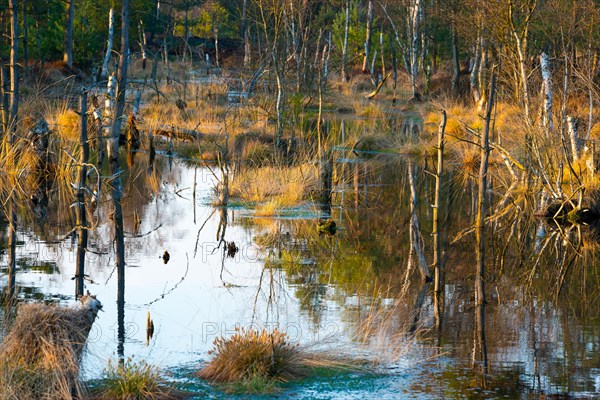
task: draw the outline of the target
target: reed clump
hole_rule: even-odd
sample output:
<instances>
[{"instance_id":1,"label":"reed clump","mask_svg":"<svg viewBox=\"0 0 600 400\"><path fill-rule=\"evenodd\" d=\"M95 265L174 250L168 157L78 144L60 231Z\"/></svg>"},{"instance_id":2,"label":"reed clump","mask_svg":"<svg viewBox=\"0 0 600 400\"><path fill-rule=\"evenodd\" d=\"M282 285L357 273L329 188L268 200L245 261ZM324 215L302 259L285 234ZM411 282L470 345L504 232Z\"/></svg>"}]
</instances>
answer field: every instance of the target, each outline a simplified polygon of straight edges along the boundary
<instances>
[{"instance_id":1,"label":"reed clump","mask_svg":"<svg viewBox=\"0 0 600 400\"><path fill-rule=\"evenodd\" d=\"M95 400L128 400L138 399L159 400L176 399L183 398L183 394L168 386L164 381L156 367L150 365L143 361L138 362L128 357L123 363L114 363L110 361L104 372L104 377L98 387L93 390L94 394L92 398Z\"/></svg>"},{"instance_id":2,"label":"reed clump","mask_svg":"<svg viewBox=\"0 0 600 400\"><path fill-rule=\"evenodd\" d=\"M224 389L231 392L262 393L275 391L280 384L310 376L321 370L334 370L339 371L357 369L355 364L335 358L323 353L313 353L291 342L287 334L277 329L270 332L265 329L258 330L239 328L234 335L228 338L220 337L215 340L213 349L209 353L214 357L203 369L198 372L198 376L214 384L222 384Z\"/></svg>"},{"instance_id":3,"label":"reed clump","mask_svg":"<svg viewBox=\"0 0 600 400\"><path fill-rule=\"evenodd\" d=\"M74 393L80 398L86 395L86 389L79 379L79 360L97 311L89 308L71 308L40 304L26 304L18 308L17 315L0 348L0 398L5 399L13 398L24 399L71 399Z\"/></svg>"}]
</instances>

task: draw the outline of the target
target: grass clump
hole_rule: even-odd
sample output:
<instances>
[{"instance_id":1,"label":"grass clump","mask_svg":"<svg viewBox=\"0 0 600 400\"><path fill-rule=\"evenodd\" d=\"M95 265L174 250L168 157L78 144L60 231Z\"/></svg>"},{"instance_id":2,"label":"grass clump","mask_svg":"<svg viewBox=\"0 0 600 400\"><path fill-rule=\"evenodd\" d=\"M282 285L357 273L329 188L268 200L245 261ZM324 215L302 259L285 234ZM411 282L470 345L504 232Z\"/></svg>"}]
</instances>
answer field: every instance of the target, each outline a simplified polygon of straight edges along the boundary
<instances>
[{"instance_id":1,"label":"grass clump","mask_svg":"<svg viewBox=\"0 0 600 400\"><path fill-rule=\"evenodd\" d=\"M198 376L214 384L222 384L225 391L240 393L266 393L276 391L279 385L290 381L308 377L324 370L333 371L345 371L358 369L350 362L342 361L326 354L312 354L296 344L291 343L288 336L283 332L277 329L270 332L265 329L259 330L241 328L236 330L235 334L229 338L222 337L215 339L213 349L208 353L214 356L211 361L202 370L198 372Z\"/></svg>"},{"instance_id":2,"label":"grass clump","mask_svg":"<svg viewBox=\"0 0 600 400\"><path fill-rule=\"evenodd\" d=\"M95 315L91 315L84 309L71 308L40 304L27 304L18 308L17 315L0 348L0 398L5 399L15 398L22 399L72 399L74 393L80 398L86 394L85 387L79 382L79 360Z\"/></svg>"},{"instance_id":3,"label":"grass clump","mask_svg":"<svg viewBox=\"0 0 600 400\"><path fill-rule=\"evenodd\" d=\"M302 164L297 166L289 167L268 166L244 169L234 177L230 190L231 195L243 201L257 203L257 215L263 216L276 215L281 208L296 206L318 189L318 173L316 165Z\"/></svg>"},{"instance_id":4,"label":"grass clump","mask_svg":"<svg viewBox=\"0 0 600 400\"><path fill-rule=\"evenodd\" d=\"M214 347L209 354L215 355L213 360L198 373L200 377L214 383L230 383L244 387L245 391L256 392L256 388L264 389L272 383L284 382L306 376L306 369L302 362L302 358L298 345L291 344L287 335L276 329L271 333L266 330L240 329L230 338L219 337L214 342Z\"/></svg>"},{"instance_id":5,"label":"grass clump","mask_svg":"<svg viewBox=\"0 0 600 400\"><path fill-rule=\"evenodd\" d=\"M165 399L173 399L182 398L180 393L178 393L166 385L160 375L158 369L150 365L143 361L135 362L132 358L128 358L122 363L114 363L110 360L104 372L104 378L100 384L94 391L96 400L112 400Z\"/></svg>"}]
</instances>

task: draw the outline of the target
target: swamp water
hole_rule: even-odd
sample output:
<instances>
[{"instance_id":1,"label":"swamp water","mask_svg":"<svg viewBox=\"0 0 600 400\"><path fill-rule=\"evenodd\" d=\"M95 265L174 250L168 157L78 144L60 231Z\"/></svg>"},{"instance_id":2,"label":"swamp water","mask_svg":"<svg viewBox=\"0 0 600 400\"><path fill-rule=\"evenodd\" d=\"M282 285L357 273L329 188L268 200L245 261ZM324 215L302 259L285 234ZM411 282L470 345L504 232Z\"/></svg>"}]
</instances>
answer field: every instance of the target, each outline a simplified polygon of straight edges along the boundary
<instances>
[{"instance_id":1,"label":"swamp water","mask_svg":"<svg viewBox=\"0 0 600 400\"><path fill-rule=\"evenodd\" d=\"M123 176L126 261L124 320L118 320L117 291L110 198L103 194L93 215L85 267L87 289L105 305L93 326L83 364L85 379L99 378L109 358L132 357L160 367L168 379L200 398L229 398L192 375L209 356L215 337L233 335L237 326L278 327L288 333L291 339L311 349L374 362L373 373L355 373L318 377L288 385L275 395L284 398L529 398L540 393L592 398L600 396L600 328L598 244L542 222L514 196L514 207L487 225L488 246L486 326L489 375L482 374L475 336L474 275L476 260L473 233L451 242L473 223L476 183L451 173L445 174L441 231L446 279L441 313L437 313L431 284L421 283L416 264L409 271L410 175L412 169L419 202L417 211L427 260L431 264L431 224L434 183L424 169L433 170L431 160L413 160L413 170L402 156L356 157L343 153L336 156L332 216L339 228L333 237L317 233L318 208L309 202L273 218L253 216L253 207L230 203L227 209L212 207L214 178L209 169L163 156L157 158L153 175L148 172L146 155L137 155L134 166ZM71 217L68 207L56 207L59 196L51 196L45 224L19 215L17 287L20 301L44 300L69 304L74 303L76 239L65 224ZM235 242L240 251L232 258L227 257L220 239ZM154 337L146 347L146 320L149 311L155 325ZM7 285L5 250L2 255L1 286ZM161 256L166 249L171 259L165 264Z\"/></svg>"}]
</instances>

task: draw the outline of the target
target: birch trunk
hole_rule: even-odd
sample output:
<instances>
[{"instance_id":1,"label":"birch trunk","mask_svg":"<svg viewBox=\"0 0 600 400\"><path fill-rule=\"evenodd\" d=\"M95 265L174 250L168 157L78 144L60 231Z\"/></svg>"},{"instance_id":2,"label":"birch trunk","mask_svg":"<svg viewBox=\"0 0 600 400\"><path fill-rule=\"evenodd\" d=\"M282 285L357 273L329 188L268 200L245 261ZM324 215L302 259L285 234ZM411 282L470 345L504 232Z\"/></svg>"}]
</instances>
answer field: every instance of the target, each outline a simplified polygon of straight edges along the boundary
<instances>
[{"instance_id":1,"label":"birch trunk","mask_svg":"<svg viewBox=\"0 0 600 400\"><path fill-rule=\"evenodd\" d=\"M346 68L348 40L349 29L350 19L350 0L346 0L345 9L345 21L344 38L343 43L342 54L341 79L342 83L346 83L347 79L346 72Z\"/></svg>"},{"instance_id":2,"label":"birch trunk","mask_svg":"<svg viewBox=\"0 0 600 400\"><path fill-rule=\"evenodd\" d=\"M419 96L417 89L418 67L418 61L420 33L420 28L419 23L421 16L421 0L414 0L412 5L411 16L411 25L412 29L411 33L410 64L411 82L413 98L418 98Z\"/></svg>"},{"instance_id":3,"label":"birch trunk","mask_svg":"<svg viewBox=\"0 0 600 400\"><path fill-rule=\"evenodd\" d=\"M74 12L74 6L75 0L68 0L67 11L67 16L65 28L64 43L64 48L63 61L69 66L73 66L73 57L72 53L73 43L73 34Z\"/></svg>"},{"instance_id":4,"label":"birch trunk","mask_svg":"<svg viewBox=\"0 0 600 400\"><path fill-rule=\"evenodd\" d=\"M108 75L108 69L112 51L114 32L114 12L113 8L110 8L109 15L109 29L107 41L107 45L106 52L102 68L101 75L101 80L105 80Z\"/></svg>"},{"instance_id":5,"label":"birch trunk","mask_svg":"<svg viewBox=\"0 0 600 400\"><path fill-rule=\"evenodd\" d=\"M214 28L215 48L215 65L218 69L219 67L219 35L218 22L214 22Z\"/></svg>"},{"instance_id":6,"label":"birch trunk","mask_svg":"<svg viewBox=\"0 0 600 400\"><path fill-rule=\"evenodd\" d=\"M116 147L113 143L114 141L112 128L113 124L113 119L114 103L116 91L116 79L113 72L108 79L107 90L104 107L103 117L103 135L107 140L107 146L106 151L110 160L113 156L114 152L118 152L118 137L116 143Z\"/></svg>"},{"instance_id":7,"label":"birch trunk","mask_svg":"<svg viewBox=\"0 0 600 400\"><path fill-rule=\"evenodd\" d=\"M142 58L143 63L142 65L142 69L144 70L146 69L147 61L147 54L146 50L147 46L147 40L145 31L143 23L143 22L140 18L139 25L139 38L140 44L139 42Z\"/></svg>"},{"instance_id":8,"label":"birch trunk","mask_svg":"<svg viewBox=\"0 0 600 400\"><path fill-rule=\"evenodd\" d=\"M277 123L276 146L278 150L280 148L283 134L283 101L284 89L282 79L276 60L276 56L273 52L272 56L274 61L277 89L277 98L276 103Z\"/></svg>"},{"instance_id":9,"label":"birch trunk","mask_svg":"<svg viewBox=\"0 0 600 400\"><path fill-rule=\"evenodd\" d=\"M567 115L567 122L568 132L571 144L572 155L573 161L579 160L580 156L580 141L578 135L578 131L577 122L576 118Z\"/></svg>"},{"instance_id":10,"label":"birch trunk","mask_svg":"<svg viewBox=\"0 0 600 400\"><path fill-rule=\"evenodd\" d=\"M481 98L481 94L479 90L479 84L478 80L479 76L479 72L481 53L481 34L479 34L478 37L475 50L474 59L472 60L472 64L470 76L470 85L474 103L475 105L479 104Z\"/></svg>"},{"instance_id":11,"label":"birch trunk","mask_svg":"<svg viewBox=\"0 0 600 400\"><path fill-rule=\"evenodd\" d=\"M549 134L554 132L553 114L552 110L553 96L551 74L549 66L548 56L544 51L540 55L540 63L541 71L543 82L544 96L543 115L543 126L547 129L546 134L546 138L548 138Z\"/></svg>"},{"instance_id":12,"label":"birch trunk","mask_svg":"<svg viewBox=\"0 0 600 400\"><path fill-rule=\"evenodd\" d=\"M369 0L368 3L367 15L366 28L366 35L364 45L364 52L365 52L363 60L362 68L362 72L364 73L368 72L368 64L370 53L372 29L373 17L373 4L372 0Z\"/></svg>"}]
</instances>

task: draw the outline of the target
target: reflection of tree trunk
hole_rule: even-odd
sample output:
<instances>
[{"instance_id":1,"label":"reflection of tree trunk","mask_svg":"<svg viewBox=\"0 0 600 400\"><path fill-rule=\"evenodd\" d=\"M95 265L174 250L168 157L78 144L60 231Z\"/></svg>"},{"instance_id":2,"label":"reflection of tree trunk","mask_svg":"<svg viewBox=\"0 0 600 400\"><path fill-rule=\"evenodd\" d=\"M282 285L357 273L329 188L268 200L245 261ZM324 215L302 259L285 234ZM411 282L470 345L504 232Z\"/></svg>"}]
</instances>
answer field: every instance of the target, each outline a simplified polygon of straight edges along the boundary
<instances>
[{"instance_id":1,"label":"reflection of tree trunk","mask_svg":"<svg viewBox=\"0 0 600 400\"><path fill-rule=\"evenodd\" d=\"M429 283L425 283L422 288L419 292L415 301L413 308L413 317L409 331L411 334L415 332L418 326L419 321L422 308L430 285Z\"/></svg>"},{"instance_id":2,"label":"reflection of tree trunk","mask_svg":"<svg viewBox=\"0 0 600 400\"><path fill-rule=\"evenodd\" d=\"M15 300L16 272L16 245L17 239L16 235L17 223L17 217L15 208L16 206L14 201L12 198L10 201L8 216L9 221L8 242L7 246L8 248L8 289L6 295L6 304L13 304Z\"/></svg>"},{"instance_id":3,"label":"reflection of tree trunk","mask_svg":"<svg viewBox=\"0 0 600 400\"><path fill-rule=\"evenodd\" d=\"M332 190L333 168L333 156L329 150L320 160L320 170L321 192L321 196L320 200L322 212L331 216Z\"/></svg>"},{"instance_id":4,"label":"reflection of tree trunk","mask_svg":"<svg viewBox=\"0 0 600 400\"><path fill-rule=\"evenodd\" d=\"M109 150L110 169L112 177L110 182L111 192L114 208L113 220L115 225L116 259L116 264L118 284L117 289L118 319L119 324L118 329L119 342L118 347L118 354L120 358L120 362L123 362L124 322L125 282L125 256L123 222L122 205L122 188L119 161L119 140L121 128L121 124L125 100L125 95L127 80L129 49L129 0L123 0L122 6L121 51L119 63L119 73L117 93L117 98L111 132Z\"/></svg>"},{"instance_id":5,"label":"reflection of tree trunk","mask_svg":"<svg viewBox=\"0 0 600 400\"><path fill-rule=\"evenodd\" d=\"M443 171L444 141L444 134L446 123L446 111L442 109L442 120L439 127L438 136L438 143L437 148L438 152L437 169L435 180L435 197L433 211L433 222L432 231L434 251L433 250L434 277L434 293L439 294L441 290L441 284L440 280L441 270L441 264L440 260L441 254L441 247L439 235L439 216L441 187L441 179Z\"/></svg>"},{"instance_id":6,"label":"reflection of tree trunk","mask_svg":"<svg viewBox=\"0 0 600 400\"><path fill-rule=\"evenodd\" d=\"M409 158L408 165L408 169L409 181L411 196L410 206L411 218L409 232L411 245L418 260L419 270L424 281L429 281L431 278L423 250L423 246L417 213L418 201L415 180L415 169L411 160Z\"/></svg>"},{"instance_id":7,"label":"reflection of tree trunk","mask_svg":"<svg viewBox=\"0 0 600 400\"><path fill-rule=\"evenodd\" d=\"M85 255L87 246L88 236L85 206L84 190L87 170L86 165L88 161L89 153L89 146L87 138L87 92L83 91L80 98L81 120L81 128L79 146L80 144L79 170L77 188L76 224L78 228L78 242L76 260L76 296L83 296L85 265Z\"/></svg>"},{"instance_id":8,"label":"reflection of tree trunk","mask_svg":"<svg viewBox=\"0 0 600 400\"><path fill-rule=\"evenodd\" d=\"M125 332L125 322L124 324L125 316L124 307L125 303L124 298L121 298L118 294L117 307L117 354L119 361L119 365L123 366L124 362L124 354ZM121 278L119 278L119 288L121 285ZM123 287L124 285L124 275L123 277Z\"/></svg>"},{"instance_id":9,"label":"reflection of tree trunk","mask_svg":"<svg viewBox=\"0 0 600 400\"><path fill-rule=\"evenodd\" d=\"M485 200L487 187L488 160L490 151L489 140L490 121L494 98L496 79L494 67L492 73L489 101L487 106L484 130L481 136L481 160L479 177L477 209L475 225L476 226L477 258L478 258L476 275L475 288L477 335L484 373L487 373L488 369L487 350L485 336L485 288L484 284L485 280L485 247L484 228L486 208Z\"/></svg>"},{"instance_id":10,"label":"reflection of tree trunk","mask_svg":"<svg viewBox=\"0 0 600 400\"><path fill-rule=\"evenodd\" d=\"M353 183L354 193L354 206L357 210L359 206L360 193L359 192L360 172L361 168L360 167L359 159L356 159L354 165Z\"/></svg>"}]
</instances>

